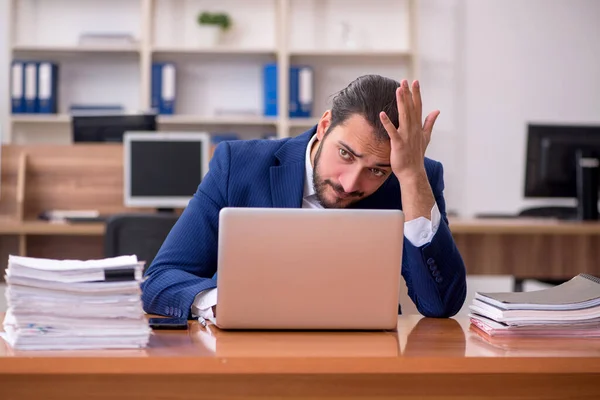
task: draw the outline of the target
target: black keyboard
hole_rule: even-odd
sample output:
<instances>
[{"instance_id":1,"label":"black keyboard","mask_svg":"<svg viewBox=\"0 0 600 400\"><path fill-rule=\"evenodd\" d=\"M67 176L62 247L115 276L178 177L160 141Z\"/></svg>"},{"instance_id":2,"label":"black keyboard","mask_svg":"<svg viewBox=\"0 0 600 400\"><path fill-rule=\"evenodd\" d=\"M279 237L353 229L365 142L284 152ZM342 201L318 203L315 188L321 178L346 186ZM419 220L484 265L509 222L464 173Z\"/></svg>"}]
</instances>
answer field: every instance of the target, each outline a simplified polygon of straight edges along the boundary
<instances>
[{"instance_id":1,"label":"black keyboard","mask_svg":"<svg viewBox=\"0 0 600 400\"><path fill-rule=\"evenodd\" d=\"M64 219L69 223L103 223L107 220L108 216L99 216L95 217L70 217Z\"/></svg>"}]
</instances>

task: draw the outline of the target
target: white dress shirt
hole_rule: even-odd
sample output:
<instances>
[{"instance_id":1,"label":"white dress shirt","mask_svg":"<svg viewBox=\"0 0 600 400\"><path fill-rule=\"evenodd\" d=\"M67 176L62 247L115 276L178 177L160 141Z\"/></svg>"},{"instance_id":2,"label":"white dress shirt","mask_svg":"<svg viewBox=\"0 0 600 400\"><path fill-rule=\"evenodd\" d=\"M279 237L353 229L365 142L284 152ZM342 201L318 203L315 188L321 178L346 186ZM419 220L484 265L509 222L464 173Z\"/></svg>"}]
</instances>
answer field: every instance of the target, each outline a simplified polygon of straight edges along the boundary
<instances>
[{"instance_id":1,"label":"white dress shirt","mask_svg":"<svg viewBox=\"0 0 600 400\"><path fill-rule=\"evenodd\" d=\"M420 217L404 223L404 236L416 247L420 247L430 242L437 231L441 218L437 203L434 203L431 212L431 218ZM310 156L312 147L316 139L316 135L314 135L309 142L306 150L305 159L305 182L304 186L302 208L323 208L318 199L313 184L313 168ZM206 319L215 318L211 308L217 304L217 289L213 288L202 292L197 295L192 306L192 316L200 316Z\"/></svg>"}]
</instances>

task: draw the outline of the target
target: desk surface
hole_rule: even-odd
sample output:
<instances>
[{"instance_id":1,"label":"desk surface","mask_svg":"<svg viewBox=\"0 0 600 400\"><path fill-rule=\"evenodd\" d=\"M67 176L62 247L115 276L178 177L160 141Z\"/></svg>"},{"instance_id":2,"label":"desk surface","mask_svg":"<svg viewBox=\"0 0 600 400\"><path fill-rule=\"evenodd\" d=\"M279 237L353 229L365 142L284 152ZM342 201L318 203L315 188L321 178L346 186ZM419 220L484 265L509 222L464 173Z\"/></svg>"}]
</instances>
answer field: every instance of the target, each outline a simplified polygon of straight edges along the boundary
<instances>
[{"instance_id":1,"label":"desk surface","mask_svg":"<svg viewBox=\"0 0 600 400\"><path fill-rule=\"evenodd\" d=\"M487 219L450 218L450 226L453 234L551 234L574 235L600 235L600 222L583 222L525 218ZM0 234L49 235L103 235L105 231L105 224L100 222L96 223L50 223L43 221L18 221L13 219L0 217Z\"/></svg>"},{"instance_id":2,"label":"desk surface","mask_svg":"<svg viewBox=\"0 0 600 400\"><path fill-rule=\"evenodd\" d=\"M154 331L148 348L139 350L69 351L15 351L0 339L0 374L29 373L141 373L285 373L298 373L425 372L430 373L475 372L484 367L487 371L508 372L600 372L600 339L487 339L471 328L467 317L447 319L424 318L418 315L399 316L397 331L375 332L296 332L224 331L212 326L207 329L192 320L188 331Z\"/></svg>"},{"instance_id":3,"label":"desk surface","mask_svg":"<svg viewBox=\"0 0 600 400\"><path fill-rule=\"evenodd\" d=\"M12 350L0 339L0 386L7 398L79 399L84 392L87 399L130 399L134 397L149 399L254 398L324 399L357 398L459 399L486 399L493 393L495 399L545 399L600 398L600 339L537 339L487 342L469 327L468 319L431 319L418 316L401 316L396 332L226 332L209 325L210 332L193 321L188 331L157 331L152 335L149 347L142 350L25 352Z\"/></svg>"}]
</instances>

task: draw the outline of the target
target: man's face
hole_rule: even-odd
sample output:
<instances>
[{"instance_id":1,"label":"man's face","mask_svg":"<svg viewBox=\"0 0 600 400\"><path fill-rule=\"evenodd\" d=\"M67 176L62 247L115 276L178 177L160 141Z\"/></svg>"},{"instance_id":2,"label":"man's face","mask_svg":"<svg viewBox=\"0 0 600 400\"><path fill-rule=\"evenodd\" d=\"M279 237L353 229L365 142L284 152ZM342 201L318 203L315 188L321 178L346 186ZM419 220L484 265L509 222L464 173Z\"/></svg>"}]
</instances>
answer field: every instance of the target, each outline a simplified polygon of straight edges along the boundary
<instances>
[{"instance_id":1,"label":"man's face","mask_svg":"<svg viewBox=\"0 0 600 400\"><path fill-rule=\"evenodd\" d=\"M347 119L343 125L339 125L325 135L329 124L329 116L327 112L320 121L317 131L318 142L313 164L314 164L313 184L320 203L326 208L344 208L372 194L382 185L392 172L390 166L390 145L389 140L382 141L376 140L373 129L364 118L359 115L354 115Z\"/></svg>"}]
</instances>

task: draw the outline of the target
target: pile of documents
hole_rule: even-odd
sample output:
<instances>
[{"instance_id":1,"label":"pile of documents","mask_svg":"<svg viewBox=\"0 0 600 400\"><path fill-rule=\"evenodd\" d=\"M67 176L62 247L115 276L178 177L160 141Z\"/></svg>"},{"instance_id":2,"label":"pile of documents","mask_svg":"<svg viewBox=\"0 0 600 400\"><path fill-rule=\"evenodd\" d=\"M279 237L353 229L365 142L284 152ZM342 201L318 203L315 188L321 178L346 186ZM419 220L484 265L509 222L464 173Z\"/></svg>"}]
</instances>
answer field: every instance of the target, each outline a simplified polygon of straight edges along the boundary
<instances>
[{"instance_id":1,"label":"pile of documents","mask_svg":"<svg viewBox=\"0 0 600 400\"><path fill-rule=\"evenodd\" d=\"M126 349L146 347L151 332L142 308L140 284L144 265L134 256L126 256L96 260L81 261L77 260L56 260L9 256L5 279L7 283L6 295L8 307L3 324L4 331L2 335L12 348L24 350L111 349L117 348Z\"/></svg>"},{"instance_id":2,"label":"pile of documents","mask_svg":"<svg viewBox=\"0 0 600 400\"><path fill-rule=\"evenodd\" d=\"M480 332L490 336L561 337L600 337L600 278L585 274L579 274L570 280L559 285L546 289L528 292L484 293L477 292L469 308L471 325Z\"/></svg>"}]
</instances>

